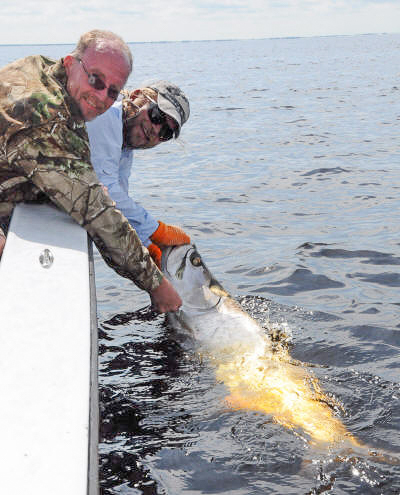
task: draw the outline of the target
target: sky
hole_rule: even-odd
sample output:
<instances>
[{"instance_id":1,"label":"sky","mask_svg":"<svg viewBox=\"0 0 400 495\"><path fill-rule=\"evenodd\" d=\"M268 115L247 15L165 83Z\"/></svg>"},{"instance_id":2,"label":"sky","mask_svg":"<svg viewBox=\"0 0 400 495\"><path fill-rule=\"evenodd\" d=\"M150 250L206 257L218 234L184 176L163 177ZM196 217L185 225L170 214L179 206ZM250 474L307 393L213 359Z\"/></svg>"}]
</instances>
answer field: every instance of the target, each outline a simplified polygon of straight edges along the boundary
<instances>
[{"instance_id":1,"label":"sky","mask_svg":"<svg viewBox=\"0 0 400 495\"><path fill-rule=\"evenodd\" d=\"M0 44L26 44L75 43L83 32L96 28L112 30L128 42L237 39L363 34L368 33L400 33L400 0L119 0L1 0L0 19Z\"/></svg>"}]
</instances>

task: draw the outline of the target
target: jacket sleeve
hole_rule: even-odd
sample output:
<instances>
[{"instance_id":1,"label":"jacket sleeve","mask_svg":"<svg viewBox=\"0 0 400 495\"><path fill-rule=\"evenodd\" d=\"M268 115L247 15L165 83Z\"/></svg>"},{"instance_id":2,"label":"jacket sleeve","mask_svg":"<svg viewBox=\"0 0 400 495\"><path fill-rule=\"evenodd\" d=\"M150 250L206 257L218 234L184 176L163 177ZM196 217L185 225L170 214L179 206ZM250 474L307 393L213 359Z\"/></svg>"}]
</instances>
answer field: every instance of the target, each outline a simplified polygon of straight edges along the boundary
<instances>
[{"instance_id":1,"label":"jacket sleeve","mask_svg":"<svg viewBox=\"0 0 400 495\"><path fill-rule=\"evenodd\" d=\"M88 144L85 132L83 137L62 123L49 123L18 132L8 143L7 156L10 168L20 175L24 176L46 194L52 202L65 211L78 223L85 228L109 266L122 276L131 280L140 288L149 292L160 286L163 276L154 263L136 233L127 220L113 204L111 198L103 190L89 161Z\"/></svg>"},{"instance_id":2,"label":"jacket sleeve","mask_svg":"<svg viewBox=\"0 0 400 495\"><path fill-rule=\"evenodd\" d=\"M133 151L122 150L122 114L118 102L106 112L92 121L86 124L88 132L90 145L91 161L99 181L108 188L108 193L115 202L117 207L128 220L131 225L136 231L143 244L147 246L151 243L149 238L158 227L158 223L149 212L129 196L127 183L132 165Z\"/></svg>"}]
</instances>

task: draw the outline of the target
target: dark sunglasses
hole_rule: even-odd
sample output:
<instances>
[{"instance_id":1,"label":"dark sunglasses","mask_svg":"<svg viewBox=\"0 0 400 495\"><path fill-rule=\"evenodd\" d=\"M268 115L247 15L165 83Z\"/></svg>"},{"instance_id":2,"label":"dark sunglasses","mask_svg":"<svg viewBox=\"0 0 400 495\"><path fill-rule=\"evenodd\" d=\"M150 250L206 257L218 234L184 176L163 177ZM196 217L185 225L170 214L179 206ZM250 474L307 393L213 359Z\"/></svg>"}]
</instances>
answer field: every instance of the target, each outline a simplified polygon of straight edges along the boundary
<instances>
[{"instance_id":1,"label":"dark sunglasses","mask_svg":"<svg viewBox=\"0 0 400 495\"><path fill-rule=\"evenodd\" d=\"M154 124L158 125L163 124L159 132L159 136L158 136L161 141L167 141L176 135L176 130L171 128L168 124L167 117L165 113L161 111L157 104L152 102L149 106L147 110L150 121Z\"/></svg>"},{"instance_id":2,"label":"dark sunglasses","mask_svg":"<svg viewBox=\"0 0 400 495\"><path fill-rule=\"evenodd\" d=\"M118 90L111 86L109 87L108 88L103 81L97 74L88 72L82 60L78 58L77 60L80 62L88 78L88 82L90 86L97 90L103 90L107 88L107 95L110 99L115 100L118 98L119 92Z\"/></svg>"}]
</instances>

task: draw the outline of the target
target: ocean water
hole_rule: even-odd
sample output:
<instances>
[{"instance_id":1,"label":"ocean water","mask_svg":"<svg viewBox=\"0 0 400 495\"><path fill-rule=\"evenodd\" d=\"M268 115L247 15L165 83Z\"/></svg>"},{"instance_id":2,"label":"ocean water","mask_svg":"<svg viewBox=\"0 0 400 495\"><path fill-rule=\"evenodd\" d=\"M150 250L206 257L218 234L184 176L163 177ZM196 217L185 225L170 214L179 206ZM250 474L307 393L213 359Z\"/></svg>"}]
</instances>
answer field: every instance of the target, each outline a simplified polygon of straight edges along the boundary
<instances>
[{"instance_id":1,"label":"ocean water","mask_svg":"<svg viewBox=\"0 0 400 495\"><path fill-rule=\"evenodd\" d=\"M157 219L180 225L190 234L211 271L254 317L289 327L292 334L291 356L310 365L322 388L343 404L340 418L350 432L376 450L382 449L400 458L400 362L399 358L400 338L400 242L399 155L400 35L382 35L254 40L131 44L136 66L127 86L134 88L149 79L168 79L183 87L191 102L191 116L177 142L163 144L152 150L136 152L131 184L132 193ZM100 451L102 494L186 495L203 494L255 495L276 494L400 494L400 467L371 458L314 449L303 438L260 413L230 410L224 402L224 385L216 382L213 369L198 357L190 340L178 339L162 317L150 313L148 296L112 272L97 254L95 259L100 345L101 444ZM39 53L58 58L73 48L67 45L0 46L0 65L29 54Z\"/></svg>"}]
</instances>

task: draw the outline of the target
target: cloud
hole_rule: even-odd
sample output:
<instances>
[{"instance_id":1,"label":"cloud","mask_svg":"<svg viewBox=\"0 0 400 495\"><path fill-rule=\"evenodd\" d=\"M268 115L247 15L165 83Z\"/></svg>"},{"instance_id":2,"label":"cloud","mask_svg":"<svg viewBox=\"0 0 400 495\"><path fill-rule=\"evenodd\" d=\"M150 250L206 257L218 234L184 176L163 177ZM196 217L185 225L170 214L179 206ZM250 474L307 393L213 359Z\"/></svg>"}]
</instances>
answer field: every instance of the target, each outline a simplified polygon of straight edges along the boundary
<instances>
[{"instance_id":1,"label":"cloud","mask_svg":"<svg viewBox=\"0 0 400 495\"><path fill-rule=\"evenodd\" d=\"M0 15L1 30L0 43L7 44L22 43L75 43L82 33L93 28L109 29L119 34L128 41L156 41L206 39L252 38L341 34L355 34L367 32L400 32L400 2L396 0L215 0L148 0L142 3L123 0L69 0L67 5L66 0L2 0Z\"/></svg>"}]
</instances>

